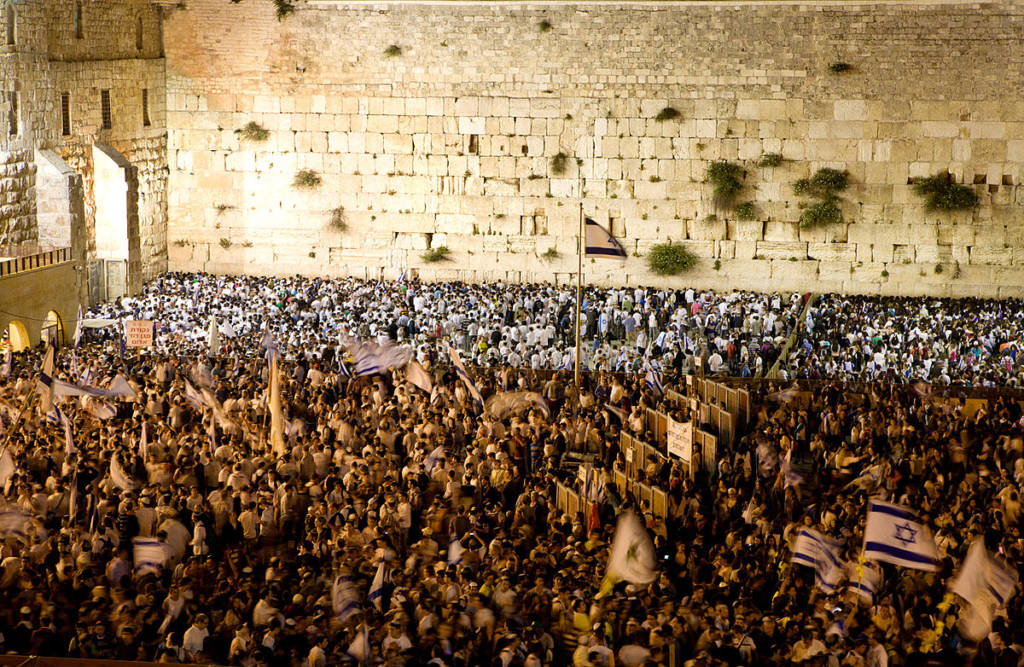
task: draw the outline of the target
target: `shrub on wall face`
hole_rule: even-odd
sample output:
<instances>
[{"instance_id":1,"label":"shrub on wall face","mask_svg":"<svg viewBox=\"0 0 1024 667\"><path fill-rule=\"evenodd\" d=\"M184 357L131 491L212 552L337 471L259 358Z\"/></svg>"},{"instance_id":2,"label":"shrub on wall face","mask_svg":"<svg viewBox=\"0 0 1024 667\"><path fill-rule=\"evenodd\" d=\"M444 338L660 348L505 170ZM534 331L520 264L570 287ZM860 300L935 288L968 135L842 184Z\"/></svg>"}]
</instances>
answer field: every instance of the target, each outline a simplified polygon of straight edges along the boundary
<instances>
[{"instance_id":1,"label":"shrub on wall face","mask_svg":"<svg viewBox=\"0 0 1024 667\"><path fill-rule=\"evenodd\" d=\"M446 260L451 251L445 246L440 246L432 249L421 255L421 257L425 262L430 263Z\"/></svg>"},{"instance_id":2,"label":"shrub on wall face","mask_svg":"<svg viewBox=\"0 0 1024 667\"><path fill-rule=\"evenodd\" d=\"M296 173L293 183L294 187L307 189L316 187L321 183L321 179L319 175L315 170L309 169L303 169Z\"/></svg>"},{"instance_id":3,"label":"shrub on wall face","mask_svg":"<svg viewBox=\"0 0 1024 667\"><path fill-rule=\"evenodd\" d=\"M828 224L834 224L842 221L842 215L839 203L839 198L832 196L815 203L805 208L800 217L800 227L813 227Z\"/></svg>"},{"instance_id":4,"label":"shrub on wall face","mask_svg":"<svg viewBox=\"0 0 1024 667\"><path fill-rule=\"evenodd\" d=\"M653 246L647 256L647 263L650 270L657 275L676 275L692 268L697 263L697 256L682 246L668 243Z\"/></svg>"},{"instance_id":5,"label":"shrub on wall face","mask_svg":"<svg viewBox=\"0 0 1024 667\"><path fill-rule=\"evenodd\" d=\"M927 210L942 210L946 211L970 209L976 207L980 201L976 192L970 187L952 182L952 178L948 173L917 179L914 183L913 188L916 193L925 198L925 205Z\"/></svg>"},{"instance_id":6,"label":"shrub on wall face","mask_svg":"<svg viewBox=\"0 0 1024 667\"><path fill-rule=\"evenodd\" d=\"M725 161L716 161L708 165L707 172L707 181L714 185L713 194L716 205L723 205L732 201L742 188L742 184L739 178L743 172L739 165Z\"/></svg>"}]
</instances>

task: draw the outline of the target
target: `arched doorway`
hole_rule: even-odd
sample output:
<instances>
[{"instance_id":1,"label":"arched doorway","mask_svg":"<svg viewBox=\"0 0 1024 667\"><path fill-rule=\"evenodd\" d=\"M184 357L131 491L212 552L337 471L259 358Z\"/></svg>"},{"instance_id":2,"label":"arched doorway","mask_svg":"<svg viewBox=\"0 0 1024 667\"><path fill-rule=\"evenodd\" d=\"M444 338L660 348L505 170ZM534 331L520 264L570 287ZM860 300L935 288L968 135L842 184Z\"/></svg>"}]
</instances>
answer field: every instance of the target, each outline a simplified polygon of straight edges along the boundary
<instances>
[{"instance_id":1,"label":"arched doorway","mask_svg":"<svg viewBox=\"0 0 1024 667\"><path fill-rule=\"evenodd\" d=\"M58 311L52 310L47 313L47 317L42 326L40 336L42 341L50 344L58 348L65 343L65 330L62 316Z\"/></svg>"},{"instance_id":2,"label":"arched doorway","mask_svg":"<svg viewBox=\"0 0 1024 667\"><path fill-rule=\"evenodd\" d=\"M19 352L31 347L31 344L27 329L23 323L16 320L12 320L4 332L2 344L10 344L14 352Z\"/></svg>"}]
</instances>

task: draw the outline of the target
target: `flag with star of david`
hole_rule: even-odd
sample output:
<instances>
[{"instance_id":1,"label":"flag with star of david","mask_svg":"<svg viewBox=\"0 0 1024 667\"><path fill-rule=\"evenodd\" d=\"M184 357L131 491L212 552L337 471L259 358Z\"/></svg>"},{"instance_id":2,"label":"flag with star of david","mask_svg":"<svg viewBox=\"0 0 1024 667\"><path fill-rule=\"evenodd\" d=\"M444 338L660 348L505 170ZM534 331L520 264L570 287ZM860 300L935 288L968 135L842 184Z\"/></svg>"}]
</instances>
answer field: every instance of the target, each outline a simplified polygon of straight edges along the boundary
<instances>
[{"instance_id":1,"label":"flag with star of david","mask_svg":"<svg viewBox=\"0 0 1024 667\"><path fill-rule=\"evenodd\" d=\"M869 503L865 532L864 553L865 559L887 562L907 568L934 571L939 570L939 556L931 531L921 520L916 512L904 506L872 499Z\"/></svg>"},{"instance_id":2,"label":"flag with star of david","mask_svg":"<svg viewBox=\"0 0 1024 667\"><path fill-rule=\"evenodd\" d=\"M642 585L650 584L659 576L655 563L655 550L649 534L640 519L631 511L627 511L619 516L609 558L607 572L597 597L604 597L610 593L616 582L621 581Z\"/></svg>"}]
</instances>

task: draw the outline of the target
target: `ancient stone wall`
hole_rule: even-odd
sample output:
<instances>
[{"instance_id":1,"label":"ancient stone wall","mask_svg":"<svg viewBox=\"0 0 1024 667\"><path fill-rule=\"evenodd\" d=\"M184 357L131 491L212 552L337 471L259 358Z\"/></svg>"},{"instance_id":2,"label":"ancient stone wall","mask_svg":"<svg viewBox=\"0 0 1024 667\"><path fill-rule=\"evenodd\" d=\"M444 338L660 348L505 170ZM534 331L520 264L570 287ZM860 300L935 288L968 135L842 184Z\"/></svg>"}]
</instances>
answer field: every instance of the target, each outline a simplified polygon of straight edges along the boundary
<instances>
[{"instance_id":1,"label":"ancient stone wall","mask_svg":"<svg viewBox=\"0 0 1024 667\"><path fill-rule=\"evenodd\" d=\"M166 269L166 135L164 73L160 25L163 9L147 0L27 0L14 4L14 44L7 44L9 12L0 10L0 78L4 83L3 112L0 116L0 240L0 244L50 243L63 238L79 239L82 253L95 252L95 205L90 146L98 142L111 145L131 161L138 171L140 228L142 236L141 271L146 278ZM81 215L53 218L52 211L82 208L78 202L52 202L55 193L37 193L35 150L55 152L82 176L84 210ZM10 90L17 91L18 132L10 132ZM110 96L110 128L104 128L101 99L104 90ZM54 221L75 219L81 228L71 231L54 228ZM68 103L70 123L65 123L62 105ZM39 234L38 214L43 216L44 235ZM37 212L37 202L46 202L46 210Z\"/></svg>"},{"instance_id":2,"label":"ancient stone wall","mask_svg":"<svg viewBox=\"0 0 1024 667\"><path fill-rule=\"evenodd\" d=\"M585 266L593 281L940 294L1024 294L1023 192L1024 108L1018 93L1024 80L1024 6L1000 3L887 4L671 3L646 5L309 2L279 23L271 3L194 0L165 20L168 100L170 267L230 272L351 274L394 277L405 267L425 278L571 280L580 207L619 236L632 255L625 263L600 261ZM843 223L807 231L795 224L808 200L795 195L790 183L825 166L849 170L851 186L842 196ZM971 212L939 215L926 212L907 180L946 171L978 192L982 204ZM704 173L713 160L735 161L744 171L740 202L752 201L755 221L739 221L732 207L715 206ZM700 255L700 267L684 278L658 279L647 271L643 256L652 244L672 239ZM292 182L301 169L315 170L322 181L315 189L295 188ZM245 140L237 131L251 121L268 130L266 141ZM427 264L420 258L427 247L449 247L451 260ZM765 153L782 154L778 168L756 166ZM836 63L849 63L848 72L831 73Z\"/></svg>"}]
</instances>

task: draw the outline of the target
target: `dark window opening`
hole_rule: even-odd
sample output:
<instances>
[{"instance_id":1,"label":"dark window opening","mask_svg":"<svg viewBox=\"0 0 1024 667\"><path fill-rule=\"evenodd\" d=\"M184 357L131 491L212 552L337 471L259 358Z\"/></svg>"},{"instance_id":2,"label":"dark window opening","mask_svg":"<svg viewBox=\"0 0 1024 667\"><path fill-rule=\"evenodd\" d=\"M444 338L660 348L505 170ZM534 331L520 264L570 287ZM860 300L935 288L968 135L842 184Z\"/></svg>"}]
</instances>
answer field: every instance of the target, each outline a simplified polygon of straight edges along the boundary
<instances>
[{"instance_id":1,"label":"dark window opening","mask_svg":"<svg viewBox=\"0 0 1024 667\"><path fill-rule=\"evenodd\" d=\"M81 1L76 1L74 8L74 23L75 39L83 39L83 11Z\"/></svg>"},{"instance_id":2,"label":"dark window opening","mask_svg":"<svg viewBox=\"0 0 1024 667\"><path fill-rule=\"evenodd\" d=\"M66 92L61 94L61 118L62 136L69 136L72 134L71 125L70 93Z\"/></svg>"},{"instance_id":3,"label":"dark window opening","mask_svg":"<svg viewBox=\"0 0 1024 667\"><path fill-rule=\"evenodd\" d=\"M150 126L151 124L149 112L148 93L148 89L142 89L142 117L144 126Z\"/></svg>"},{"instance_id":4,"label":"dark window opening","mask_svg":"<svg viewBox=\"0 0 1024 667\"><path fill-rule=\"evenodd\" d=\"M17 91L8 91L7 95L8 99L8 114L9 134L13 136L19 134L18 111L18 96Z\"/></svg>"},{"instance_id":5,"label":"dark window opening","mask_svg":"<svg viewBox=\"0 0 1024 667\"><path fill-rule=\"evenodd\" d=\"M112 119L110 99L110 90L101 90L101 105L102 127L104 129L112 129Z\"/></svg>"},{"instance_id":6,"label":"dark window opening","mask_svg":"<svg viewBox=\"0 0 1024 667\"><path fill-rule=\"evenodd\" d=\"M6 15L6 44L13 47L16 43L16 13L13 4L9 2L6 7L5 13Z\"/></svg>"},{"instance_id":7,"label":"dark window opening","mask_svg":"<svg viewBox=\"0 0 1024 667\"><path fill-rule=\"evenodd\" d=\"M137 19L136 27L135 44L137 50L141 51L143 48L143 19L140 15Z\"/></svg>"}]
</instances>

